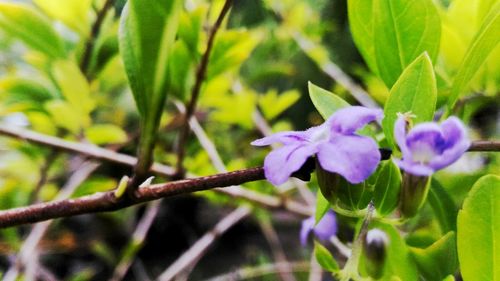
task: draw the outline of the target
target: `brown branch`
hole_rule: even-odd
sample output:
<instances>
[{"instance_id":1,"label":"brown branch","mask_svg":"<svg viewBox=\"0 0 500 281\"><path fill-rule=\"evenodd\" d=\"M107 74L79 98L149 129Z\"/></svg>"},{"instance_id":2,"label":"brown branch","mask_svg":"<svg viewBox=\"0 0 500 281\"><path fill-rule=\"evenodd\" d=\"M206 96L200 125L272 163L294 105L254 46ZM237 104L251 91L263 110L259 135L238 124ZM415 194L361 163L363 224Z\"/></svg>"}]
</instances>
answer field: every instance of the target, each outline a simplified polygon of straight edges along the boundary
<instances>
[{"instance_id":1,"label":"brown branch","mask_svg":"<svg viewBox=\"0 0 500 281\"><path fill-rule=\"evenodd\" d=\"M183 163L185 155L185 150L184 148L190 131L189 122L194 113L202 84L205 78L209 60L215 37L216 34L220 27L232 4L232 0L226 0L220 13L208 36L207 46L204 54L202 55L200 63L197 68L195 82L191 94L191 98L186 107L186 112L184 122L179 137L176 173L178 177L183 177L185 172L184 170Z\"/></svg>"},{"instance_id":2,"label":"brown branch","mask_svg":"<svg viewBox=\"0 0 500 281\"><path fill-rule=\"evenodd\" d=\"M264 171L262 167L257 167L209 176L152 185L137 189L135 198L131 199L128 197L116 198L114 191L101 192L79 198L36 204L25 207L15 208L3 211L0 211L0 228L3 228L17 225L42 221L50 219L99 212L113 211L137 204L162 198L211 189L217 187L225 187L244 183L264 179Z\"/></svg>"},{"instance_id":3,"label":"brown branch","mask_svg":"<svg viewBox=\"0 0 500 281\"><path fill-rule=\"evenodd\" d=\"M88 68L90 63L91 56L94 48L95 41L99 34L101 29L102 23L108 11L112 7L114 0L106 0L102 8L98 12L96 16L96 20L92 26L91 31L87 40L85 46L81 59L80 64L80 68L82 72L87 76L89 76L87 72L88 72Z\"/></svg>"},{"instance_id":4,"label":"brown branch","mask_svg":"<svg viewBox=\"0 0 500 281\"><path fill-rule=\"evenodd\" d=\"M134 166L137 161L135 157L119 153L89 144L78 143L66 141L58 138L19 128L11 127L0 124L0 134L35 143L42 145L52 147L64 151L80 154L93 159L115 163L127 166ZM266 208L274 209L278 209L282 208L296 214L306 216L310 216L312 213L308 207L294 201L263 194L236 186L233 186L222 189L217 188L212 191L248 201ZM159 163L154 163L150 171L157 175L168 177L172 176L175 172L173 168ZM194 175L187 175L193 178Z\"/></svg>"},{"instance_id":5,"label":"brown branch","mask_svg":"<svg viewBox=\"0 0 500 281\"><path fill-rule=\"evenodd\" d=\"M500 140L482 140L478 141L474 141L469 148L468 151L474 152L481 151L485 152L486 151L500 151Z\"/></svg>"}]
</instances>

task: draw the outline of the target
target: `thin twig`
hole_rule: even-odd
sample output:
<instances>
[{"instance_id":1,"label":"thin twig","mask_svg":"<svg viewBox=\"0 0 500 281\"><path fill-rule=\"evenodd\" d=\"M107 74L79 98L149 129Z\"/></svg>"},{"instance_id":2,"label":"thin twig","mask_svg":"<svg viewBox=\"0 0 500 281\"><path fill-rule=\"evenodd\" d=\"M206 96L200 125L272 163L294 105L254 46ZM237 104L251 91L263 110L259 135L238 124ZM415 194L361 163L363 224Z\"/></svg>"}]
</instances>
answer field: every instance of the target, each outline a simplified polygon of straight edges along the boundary
<instances>
[{"instance_id":1,"label":"thin twig","mask_svg":"<svg viewBox=\"0 0 500 281\"><path fill-rule=\"evenodd\" d=\"M116 267L112 277L109 281L118 281L123 279L132 264L137 253L142 247L144 243L146 236L149 231L160 208L161 201L156 201L149 204L144 214L138 224L128 245L124 249L123 254L121 259Z\"/></svg>"},{"instance_id":2,"label":"thin twig","mask_svg":"<svg viewBox=\"0 0 500 281\"><path fill-rule=\"evenodd\" d=\"M289 264L283 264L279 263L273 264L267 264L254 267L245 267L238 270L211 278L205 281L230 281L245 280L259 277L279 272L291 267L291 272L306 272L310 269L310 265L306 262L301 261L299 262L293 262Z\"/></svg>"},{"instance_id":3,"label":"thin twig","mask_svg":"<svg viewBox=\"0 0 500 281\"><path fill-rule=\"evenodd\" d=\"M59 138L16 127L0 124L0 134L35 143L68 152L77 153L93 159L111 162L128 166L134 166L138 159L129 155L119 153L90 144L80 143L67 141ZM175 171L170 167L156 163L151 167L154 172L168 177L173 175Z\"/></svg>"},{"instance_id":4,"label":"thin twig","mask_svg":"<svg viewBox=\"0 0 500 281\"><path fill-rule=\"evenodd\" d=\"M194 244L178 259L159 276L157 280L162 281L167 281L171 280L198 261L206 252L216 239L224 234L229 229L250 214L250 208L242 206L238 208L218 222L215 227L204 235Z\"/></svg>"},{"instance_id":5,"label":"thin twig","mask_svg":"<svg viewBox=\"0 0 500 281\"><path fill-rule=\"evenodd\" d=\"M311 255L310 262L310 268L308 281L321 281L322 279L323 274L323 270L321 266L318 262L315 256L316 255Z\"/></svg>"},{"instance_id":6,"label":"thin twig","mask_svg":"<svg viewBox=\"0 0 500 281\"><path fill-rule=\"evenodd\" d=\"M13 266L9 269L5 275L4 280L16 280L20 270L25 264L32 263L38 263L38 253L35 249L53 221L46 221L35 225L25 240L18 254ZM81 165L71 176L66 183L61 189L56 197L56 200L60 200L68 198L76 189L82 183L96 170L99 165L100 164L88 161Z\"/></svg>"},{"instance_id":7,"label":"thin twig","mask_svg":"<svg viewBox=\"0 0 500 281\"><path fill-rule=\"evenodd\" d=\"M372 99L370 95L359 86L344 72L334 63L329 60L321 62L317 62L322 71L339 84L343 87L362 105L366 107L373 108L380 108L380 106ZM297 32L292 36L302 50L309 56L311 49L313 49L315 43L305 37L301 33Z\"/></svg>"},{"instance_id":8,"label":"thin twig","mask_svg":"<svg viewBox=\"0 0 500 281\"><path fill-rule=\"evenodd\" d=\"M191 98L186 107L186 113L184 119L184 124L181 129L178 145L177 164L177 170L176 168L177 175L182 177L185 171L184 170L183 163L185 155L185 146L189 133L189 122L194 113L201 88L201 86L205 78L209 60L215 37L216 34L220 27L232 4L233 0L226 0L217 19L208 36L207 46L204 54L202 55L200 63L197 68L194 85L191 94Z\"/></svg>"},{"instance_id":9,"label":"thin twig","mask_svg":"<svg viewBox=\"0 0 500 281\"><path fill-rule=\"evenodd\" d=\"M296 280L292 273L291 266L288 261L276 231L271 223L267 221L261 221L259 224L261 230L269 245L275 261L280 264L289 265L288 267L284 266L278 273L283 281L292 281Z\"/></svg>"},{"instance_id":10,"label":"thin twig","mask_svg":"<svg viewBox=\"0 0 500 281\"><path fill-rule=\"evenodd\" d=\"M41 168L40 169L40 176L30 197L29 202L31 203L40 201L39 200L39 194L42 188L46 183L48 179L48 173L50 168L55 161L54 161L56 158L58 154L55 150L51 150L47 156L44 160L44 162Z\"/></svg>"},{"instance_id":11,"label":"thin twig","mask_svg":"<svg viewBox=\"0 0 500 281\"><path fill-rule=\"evenodd\" d=\"M478 152L483 151L481 152L492 151L496 151L496 152L500 151L500 140L481 140L479 141L474 141L469 148L468 151L474 152Z\"/></svg>"},{"instance_id":12,"label":"thin twig","mask_svg":"<svg viewBox=\"0 0 500 281\"><path fill-rule=\"evenodd\" d=\"M101 27L108 10L112 7L114 0L106 0L103 6L99 11L96 16L96 20L92 26L91 31L87 40L85 46L81 59L80 64L80 68L82 72L88 77L89 76L88 72L89 64L90 66L90 61L94 47L95 42L100 32Z\"/></svg>"},{"instance_id":13,"label":"thin twig","mask_svg":"<svg viewBox=\"0 0 500 281\"><path fill-rule=\"evenodd\" d=\"M0 134L58 149L59 150L80 154L93 159L111 162L127 166L134 166L137 161L135 157L119 153L93 145L66 141L58 138L19 128L2 125L0 123ZM247 190L241 187L236 186L232 186L223 189L217 188L212 191L248 201L261 206L272 209L277 209L282 208L296 214L307 216L311 214L309 208L300 203L259 193L251 190ZM157 163L154 163L150 171L157 175L168 177L174 175L174 168ZM196 177L192 174L188 174L188 177Z\"/></svg>"}]
</instances>

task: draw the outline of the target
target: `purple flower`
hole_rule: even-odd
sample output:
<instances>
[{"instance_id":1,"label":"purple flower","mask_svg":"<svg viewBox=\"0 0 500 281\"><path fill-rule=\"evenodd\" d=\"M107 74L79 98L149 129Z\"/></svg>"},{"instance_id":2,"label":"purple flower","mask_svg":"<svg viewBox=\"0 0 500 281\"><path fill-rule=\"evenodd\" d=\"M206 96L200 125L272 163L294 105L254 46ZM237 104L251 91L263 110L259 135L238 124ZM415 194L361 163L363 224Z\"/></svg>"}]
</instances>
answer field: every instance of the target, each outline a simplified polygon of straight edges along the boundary
<instances>
[{"instance_id":1,"label":"purple flower","mask_svg":"<svg viewBox=\"0 0 500 281\"><path fill-rule=\"evenodd\" d=\"M439 125L433 122L422 123L415 126L406 134L406 115L400 114L396 122L394 134L397 143L402 153L402 159L394 159L394 162L402 169L411 174L419 176L429 176L436 171L445 167L453 163L469 148L470 144L465 127L459 119L455 117L450 117Z\"/></svg>"},{"instance_id":2,"label":"purple flower","mask_svg":"<svg viewBox=\"0 0 500 281\"><path fill-rule=\"evenodd\" d=\"M265 146L279 141L283 146L270 152L265 159L264 166L266 178L276 186L287 181L291 174L299 169L309 157L316 154L317 159L324 170L340 174L351 183L360 183L373 173L379 163L381 156L376 142L371 138L354 134L357 130L374 120L382 118L383 112L377 109L371 109L359 106L352 106L338 110L326 122L319 126L313 127L305 131L291 131L278 133L254 141L250 144L257 146Z\"/></svg>"},{"instance_id":3,"label":"purple flower","mask_svg":"<svg viewBox=\"0 0 500 281\"><path fill-rule=\"evenodd\" d=\"M303 220L301 229L300 234L300 241L303 246L307 245L307 239L312 231L318 239L322 241L328 241L330 237L336 235L338 229L336 219L335 213L333 211L329 210L318 223L315 227L315 217L313 216L307 219Z\"/></svg>"}]
</instances>

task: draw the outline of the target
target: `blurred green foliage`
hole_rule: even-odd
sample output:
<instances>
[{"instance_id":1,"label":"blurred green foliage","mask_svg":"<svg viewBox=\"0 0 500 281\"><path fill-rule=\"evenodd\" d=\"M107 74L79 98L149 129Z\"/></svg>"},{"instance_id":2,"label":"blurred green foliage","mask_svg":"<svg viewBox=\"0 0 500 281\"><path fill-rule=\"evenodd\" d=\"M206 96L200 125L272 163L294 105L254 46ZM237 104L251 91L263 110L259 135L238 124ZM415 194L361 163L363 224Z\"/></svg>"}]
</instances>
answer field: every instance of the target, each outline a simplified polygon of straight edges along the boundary
<instances>
[{"instance_id":1,"label":"blurred green foliage","mask_svg":"<svg viewBox=\"0 0 500 281\"><path fill-rule=\"evenodd\" d=\"M470 125L472 138L495 139L500 137L499 121L500 53L498 46L500 3L495 0L412 1L414 6L392 5L390 0L238 0L216 35L195 115L214 144L228 170L260 166L267 151L250 147L250 141L261 136L256 126L255 113L259 112L275 131L307 128L320 123L341 106L358 103L344 83L336 82L330 70L332 65L338 66L391 116L405 108L419 114L418 122L430 120L448 104L448 110ZM154 160L172 166L176 164L177 137L183 118L173 103L189 101L197 67L206 48L209 30L224 4L222 0L176 1L171 15L157 0L154 8L133 0L128 3L129 17L120 20L126 1L115 1L103 18L96 35L93 29L105 0L0 1L0 117L3 123L22 126L38 132L69 140L104 146L135 156L141 128L158 135L154 147ZM387 280L392 273L404 280L415 280L417 266L425 277L439 275L439 280L457 268L451 260L439 271L433 261L446 254L442 249L456 237L445 233L454 230L453 218L474 182L487 173L499 174L500 158L497 154L470 153L452 167L435 175L442 188L431 189L431 198L420 216L408 222L402 230L411 234L403 238L394 226L378 223L391 239ZM0 141L0 209L29 205L34 201L51 201L72 175L82 167L82 157L2 137ZM57 244L57 238L67 235L85 246L47 246L44 250L48 257L53 249L69 254L81 250L82 256L72 256L72 268L58 271L63 279L86 280L109 278L124 244L143 209L133 208L77 221L78 226L56 221L47 242ZM76 189L72 197L113 189L123 175L130 174L130 169L104 163L101 167ZM394 209L398 177L388 179L375 177L364 185L368 193L384 191L374 197L382 215L389 215ZM194 136L186 145L186 170L197 175L216 174L208 154ZM27 228L0 230L2 256L0 272L8 268L7 256L19 250ZM245 184L247 189L282 197L297 197L299 191L286 187L278 189L263 181ZM205 268L210 274L223 273L233 266L271 260L271 254L260 248L251 257L219 269ZM210 192L199 194L210 201L210 213L221 205L234 206L244 203ZM289 231L285 236L293 259L310 258L298 244L298 233ZM328 268L336 269L325 249L316 246L316 252ZM365 133L376 137L384 147L391 145L374 125ZM161 228L173 220L196 220L184 214L159 222ZM424 76L405 74L406 68L418 67L427 71ZM386 163L376 175L394 173L395 166ZM166 248L162 257L178 256L182 249ZM270 211L257 210L255 217L269 220ZM389 136L395 115L382 124ZM286 223L271 217L276 226L287 229ZM149 242L156 246L166 243L163 237ZM157 261L144 266L157 273ZM315 192L318 188L315 177L308 186ZM414 103L408 91L419 97L421 103ZM89 257L96 260L97 265L83 262ZM192 234L179 243L192 243ZM357 201L352 209L364 209ZM89 60L86 67L83 61L87 51ZM108 238L119 237L120 243ZM208 277L205 272L194 275ZM161 264L161 271L170 260Z\"/></svg>"}]
</instances>

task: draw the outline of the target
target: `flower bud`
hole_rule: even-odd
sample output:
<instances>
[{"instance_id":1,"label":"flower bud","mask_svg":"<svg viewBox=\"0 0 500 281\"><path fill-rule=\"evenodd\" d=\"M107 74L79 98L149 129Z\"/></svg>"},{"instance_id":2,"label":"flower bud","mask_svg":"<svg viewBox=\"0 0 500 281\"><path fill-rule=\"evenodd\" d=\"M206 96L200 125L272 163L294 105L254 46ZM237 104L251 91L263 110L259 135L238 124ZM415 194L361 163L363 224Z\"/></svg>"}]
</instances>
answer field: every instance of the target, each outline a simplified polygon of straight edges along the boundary
<instances>
[{"instance_id":1,"label":"flower bud","mask_svg":"<svg viewBox=\"0 0 500 281\"><path fill-rule=\"evenodd\" d=\"M339 188L341 181L341 175L327 171L322 168L317 159L316 160L316 173L319 187L322 194L331 204L336 204L338 198L338 194Z\"/></svg>"},{"instance_id":2,"label":"flower bud","mask_svg":"<svg viewBox=\"0 0 500 281\"><path fill-rule=\"evenodd\" d=\"M387 247L389 240L386 234L382 230L378 229L372 229L367 233L365 238L363 242L363 254L365 257L365 269L368 275L374 279L378 279L382 277L384 273L384 270L387 253Z\"/></svg>"},{"instance_id":3,"label":"flower bud","mask_svg":"<svg viewBox=\"0 0 500 281\"><path fill-rule=\"evenodd\" d=\"M430 177L413 175L405 172L403 176L403 179L400 197L400 206L399 206L402 217L406 218L410 218L416 215L419 209L421 208L425 201L427 196L430 184Z\"/></svg>"}]
</instances>

